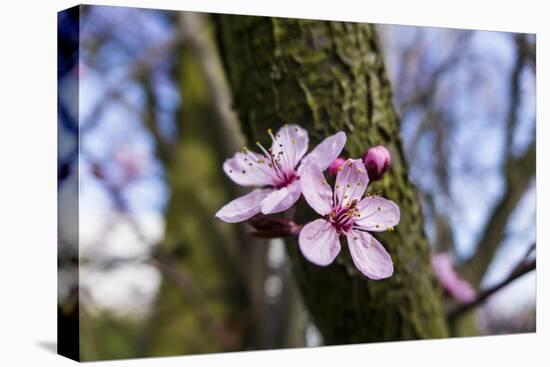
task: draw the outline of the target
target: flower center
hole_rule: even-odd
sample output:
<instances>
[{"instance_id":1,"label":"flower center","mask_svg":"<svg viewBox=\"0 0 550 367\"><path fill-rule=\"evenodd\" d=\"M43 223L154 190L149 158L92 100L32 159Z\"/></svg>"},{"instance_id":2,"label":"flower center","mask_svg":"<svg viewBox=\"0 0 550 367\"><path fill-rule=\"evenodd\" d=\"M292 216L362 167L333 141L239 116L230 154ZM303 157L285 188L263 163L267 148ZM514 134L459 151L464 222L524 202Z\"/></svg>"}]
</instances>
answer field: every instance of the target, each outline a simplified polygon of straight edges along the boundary
<instances>
[{"instance_id":1,"label":"flower center","mask_svg":"<svg viewBox=\"0 0 550 367\"><path fill-rule=\"evenodd\" d=\"M272 186L277 189L278 189L288 186L299 178L291 160L279 139L279 135L274 136L271 129L268 129L268 134L271 138L276 148L276 152L271 149L266 149L259 141L255 143L259 147L263 154L263 159L258 159L251 155L247 147L243 147L243 153L247 154L253 163L249 163L249 165L256 164L263 172L268 174L272 179Z\"/></svg>"},{"instance_id":2,"label":"flower center","mask_svg":"<svg viewBox=\"0 0 550 367\"><path fill-rule=\"evenodd\" d=\"M339 204L333 207L329 216L329 221L335 228L338 232L346 234L352 229L355 222L360 216L359 210L357 208L357 199L355 199L344 206L342 206Z\"/></svg>"},{"instance_id":3,"label":"flower center","mask_svg":"<svg viewBox=\"0 0 550 367\"><path fill-rule=\"evenodd\" d=\"M288 171L282 172L281 177L277 176L278 180L274 183L274 188L279 189L285 187L289 185L295 181L299 179L299 177L295 171L296 170L290 170L292 171Z\"/></svg>"}]
</instances>

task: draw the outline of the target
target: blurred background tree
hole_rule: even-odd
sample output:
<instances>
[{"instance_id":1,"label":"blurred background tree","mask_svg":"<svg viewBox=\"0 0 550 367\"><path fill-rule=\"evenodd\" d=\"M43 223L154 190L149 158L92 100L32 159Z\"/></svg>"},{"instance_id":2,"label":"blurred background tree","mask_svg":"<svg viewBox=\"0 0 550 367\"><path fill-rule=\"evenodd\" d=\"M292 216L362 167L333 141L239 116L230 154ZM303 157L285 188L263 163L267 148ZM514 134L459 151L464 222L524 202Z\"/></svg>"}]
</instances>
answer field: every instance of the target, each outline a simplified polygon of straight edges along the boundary
<instances>
[{"instance_id":1,"label":"blurred background tree","mask_svg":"<svg viewBox=\"0 0 550 367\"><path fill-rule=\"evenodd\" d=\"M77 156L74 144L60 144L59 198L69 198L80 170L80 289L60 286L60 296L66 306L79 299L82 356L84 360L321 345L341 342L445 336L444 312L453 336L535 331L534 273L506 283L509 273L519 274L534 256L535 180L535 38L531 35L402 26L380 26L251 18L213 17L203 14L85 5L81 9L80 63L67 63L60 76L60 143L81 129L81 157ZM413 219L404 217L399 230L383 239L396 263L396 274L387 282L371 282L334 269L317 269L302 261L292 244L250 237L246 225L227 225L212 218L218 208L240 192L223 174L220 164L248 139L269 127L277 128L285 119L309 128L314 141L339 128L351 134L348 154L358 155L371 144L389 143L397 162L390 175L376 187L397 201L404 199L395 187L410 190L402 157L408 161L410 178L418 188L423 210ZM483 295L477 304L461 305L446 294L441 306L438 286L428 265L429 253L424 231L433 252L451 252L461 275ZM352 293L364 308L355 318L356 331L337 316L347 299L322 298L307 282L330 281L329 274L340 282L350 277L351 282L330 294ZM325 97L342 107L323 112L323 106L311 107L337 79L345 80L341 100ZM289 78L319 71L320 62L333 72L318 76L328 84L326 89L309 82L291 84ZM72 216L70 208L60 207L60 243L75 242L74 234L67 230ZM69 109L75 86L66 75L78 75L81 91L80 112ZM410 310L433 310L429 317L410 321ZM267 102L264 109L254 98L252 87L257 87ZM229 82L232 87L241 122L234 113ZM60 261L60 272L69 271L71 262ZM327 47L334 53L328 62L322 61ZM61 248L60 260L75 257ZM416 246L403 236L407 233L417 237ZM278 37L280 50L271 44L271 37ZM376 122L385 121L385 128L372 128ZM421 251L411 256L407 249L416 247ZM428 294L428 306L417 300ZM374 329L372 333L361 333L362 326ZM420 203L406 195L413 208ZM420 279L421 289L408 283ZM413 257L422 267L406 261ZM237 82L246 79L244 88Z\"/></svg>"}]
</instances>

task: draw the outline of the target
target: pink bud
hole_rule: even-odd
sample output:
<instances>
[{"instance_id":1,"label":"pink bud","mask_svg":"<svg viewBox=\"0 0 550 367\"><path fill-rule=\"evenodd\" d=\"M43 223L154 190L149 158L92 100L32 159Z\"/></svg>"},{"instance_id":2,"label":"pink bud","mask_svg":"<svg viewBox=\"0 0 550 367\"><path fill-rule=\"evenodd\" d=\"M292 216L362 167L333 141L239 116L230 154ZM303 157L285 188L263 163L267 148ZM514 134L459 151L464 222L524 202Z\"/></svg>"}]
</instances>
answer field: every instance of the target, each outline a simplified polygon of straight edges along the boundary
<instances>
[{"instance_id":1,"label":"pink bud","mask_svg":"<svg viewBox=\"0 0 550 367\"><path fill-rule=\"evenodd\" d=\"M335 176L337 173L339 168L344 164L346 160L342 157L338 157L329 165L328 170L329 175Z\"/></svg>"},{"instance_id":2,"label":"pink bud","mask_svg":"<svg viewBox=\"0 0 550 367\"><path fill-rule=\"evenodd\" d=\"M294 236L298 235L302 227L291 220L276 216L258 214L251 218L250 218L248 222L254 230L253 235L263 238L273 238Z\"/></svg>"},{"instance_id":3,"label":"pink bud","mask_svg":"<svg viewBox=\"0 0 550 367\"><path fill-rule=\"evenodd\" d=\"M383 145L379 145L374 147L369 148L364 156L364 163L371 181L378 180L383 174L390 167L391 161L391 156L389 151Z\"/></svg>"}]
</instances>

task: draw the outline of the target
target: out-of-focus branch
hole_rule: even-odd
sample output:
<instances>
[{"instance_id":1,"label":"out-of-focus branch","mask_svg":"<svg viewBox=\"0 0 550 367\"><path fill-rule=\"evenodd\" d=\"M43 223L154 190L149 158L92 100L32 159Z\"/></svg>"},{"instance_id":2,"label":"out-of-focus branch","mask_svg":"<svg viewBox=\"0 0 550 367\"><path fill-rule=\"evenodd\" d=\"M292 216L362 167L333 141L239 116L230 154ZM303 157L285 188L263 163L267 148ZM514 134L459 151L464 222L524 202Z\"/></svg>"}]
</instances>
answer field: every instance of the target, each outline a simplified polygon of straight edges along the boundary
<instances>
[{"instance_id":1,"label":"out-of-focus branch","mask_svg":"<svg viewBox=\"0 0 550 367\"><path fill-rule=\"evenodd\" d=\"M205 16L198 13L186 12L181 12L179 16L179 32L184 40L185 46L189 48L195 58L199 61L211 106L212 106L219 122L217 134L221 137L220 141L221 154L225 157L232 155L236 148L243 146L244 138L240 132L238 119L231 105L231 96L222 65L216 48L212 40L208 35L208 25L206 21Z\"/></svg>"},{"instance_id":2,"label":"out-of-focus branch","mask_svg":"<svg viewBox=\"0 0 550 367\"><path fill-rule=\"evenodd\" d=\"M530 67L535 71L536 67L536 46L535 42L529 42L527 34L519 34L516 38L516 44L520 53L523 54L523 58L527 61Z\"/></svg>"},{"instance_id":3,"label":"out-of-focus branch","mask_svg":"<svg viewBox=\"0 0 550 367\"><path fill-rule=\"evenodd\" d=\"M190 273L181 267L177 267L175 263L171 260L171 256L163 252L161 248L157 248L154 255L148 262L156 267L166 279L170 280L181 292L192 307L198 318L200 323L210 331L212 335L217 336L219 332L218 324L215 317L209 312L207 307L205 307L206 301L201 291L197 286Z\"/></svg>"},{"instance_id":4,"label":"out-of-focus branch","mask_svg":"<svg viewBox=\"0 0 550 367\"><path fill-rule=\"evenodd\" d=\"M128 72L109 88L105 92L99 101L96 102L95 106L90 113L88 117L83 123L80 128L81 132L91 129L100 119L100 117L108 103L113 99L124 94L124 90L128 81L142 78L155 64L161 57L165 55L174 48L181 42L181 38L176 36L155 47L150 48L128 68Z\"/></svg>"},{"instance_id":5,"label":"out-of-focus branch","mask_svg":"<svg viewBox=\"0 0 550 367\"><path fill-rule=\"evenodd\" d=\"M441 80L444 75L454 69L460 62L464 56L464 51L473 33L470 31L464 31L455 42L454 48L446 59L439 64L427 77L427 81L424 82L422 87L416 89L416 92L411 96L400 104L399 109L402 115L408 113L411 108L417 105L425 105L432 101ZM417 47L415 42L411 47ZM406 49L405 53L409 51Z\"/></svg>"},{"instance_id":6,"label":"out-of-focus branch","mask_svg":"<svg viewBox=\"0 0 550 367\"><path fill-rule=\"evenodd\" d=\"M172 152L172 147L167 144L160 131L156 118L157 98L152 85L152 81L150 77L142 78L142 85L144 89L146 98L143 120L145 127L149 130L155 141L155 148L160 160L165 164L169 158Z\"/></svg>"},{"instance_id":7,"label":"out-of-focus branch","mask_svg":"<svg viewBox=\"0 0 550 367\"><path fill-rule=\"evenodd\" d=\"M428 72L424 72L421 78L415 77L415 80L421 79L421 83L411 89L415 91L400 103L400 112L406 119L406 115L420 107L423 112L422 118L413 130L408 152L410 156L418 156L417 148L422 145L420 140L428 134L433 138L434 150L438 157L433 170L438 184L435 189L445 195L448 201L450 195L449 190L449 168L448 164L450 151L449 137L452 129L452 118L445 110L445 103L441 103L441 90L440 86L444 81L446 75L454 71L467 56L465 51L473 32L463 32L455 39L451 50L447 57L432 70ZM436 235L434 243L440 251L447 251L454 248L452 233L448 211L443 211L435 204L435 190L424 190L422 194L424 202L428 204L435 228ZM404 57L413 54L422 40L417 35L417 40L406 50L403 59L407 60L412 57ZM407 67L402 67L402 71ZM437 195L442 199L442 195Z\"/></svg>"},{"instance_id":8,"label":"out-of-focus branch","mask_svg":"<svg viewBox=\"0 0 550 367\"><path fill-rule=\"evenodd\" d=\"M525 34L519 34L514 37L516 48L516 57L511 76L510 83L510 92L508 104L508 109L506 123L506 132L505 153L506 157L511 157L514 139L516 131L516 127L518 123L518 117L521 100L521 76L523 71L527 64L527 59L528 55L525 51L524 46L527 43Z\"/></svg>"},{"instance_id":9,"label":"out-of-focus branch","mask_svg":"<svg viewBox=\"0 0 550 367\"><path fill-rule=\"evenodd\" d=\"M156 246L152 253L129 258L127 257L112 257L103 261L97 261L81 259L81 263L94 266L106 270L123 264L134 263L143 263L152 265L167 279L173 283L181 292L190 305L197 316L200 323L215 337L220 339L220 343L223 343L223 334L222 326L217 322L216 317L210 313L208 307L205 307L206 301L201 289L196 286L197 282L189 272L182 267L177 265L173 260L175 253L168 252L162 247ZM130 214L123 193L124 186L113 184L108 181L101 172L101 165L96 162L92 162L98 171L95 176L102 179L105 187L118 211L125 214L125 217L139 241L144 244L149 242L140 225ZM182 247L171 250L178 251Z\"/></svg>"},{"instance_id":10,"label":"out-of-focus branch","mask_svg":"<svg viewBox=\"0 0 550 367\"><path fill-rule=\"evenodd\" d=\"M515 37L517 55L510 81L510 98L506 121L505 161L504 166L505 190L500 200L495 207L476 245L476 250L472 257L466 262L462 269L463 275L474 285L478 286L490 265L502 241L507 223L519 202L527 190L536 170L536 143L534 139L523 154L516 158L512 153L512 147L518 121L521 101L521 73L526 65L528 54L522 51L522 45L527 44L526 35L519 35Z\"/></svg>"},{"instance_id":11,"label":"out-of-focus branch","mask_svg":"<svg viewBox=\"0 0 550 367\"><path fill-rule=\"evenodd\" d=\"M506 188L500 200L495 207L484 229L476 246L476 251L460 270L463 276L470 281L472 285L477 286L480 282L490 265L503 239L506 226L510 217L516 208L519 202L527 190L531 182L535 172L536 154L536 147L534 141L527 151L521 156L517 158L511 158L505 174L506 178Z\"/></svg>"},{"instance_id":12,"label":"out-of-focus branch","mask_svg":"<svg viewBox=\"0 0 550 367\"><path fill-rule=\"evenodd\" d=\"M476 299L468 303L458 306L450 311L447 316L448 320L452 321L453 320L484 303L489 297L520 277L536 269L536 259L528 260L525 257L512 271L507 278L493 286L479 293ZM528 257L528 254L532 251L529 251L526 257Z\"/></svg>"}]
</instances>

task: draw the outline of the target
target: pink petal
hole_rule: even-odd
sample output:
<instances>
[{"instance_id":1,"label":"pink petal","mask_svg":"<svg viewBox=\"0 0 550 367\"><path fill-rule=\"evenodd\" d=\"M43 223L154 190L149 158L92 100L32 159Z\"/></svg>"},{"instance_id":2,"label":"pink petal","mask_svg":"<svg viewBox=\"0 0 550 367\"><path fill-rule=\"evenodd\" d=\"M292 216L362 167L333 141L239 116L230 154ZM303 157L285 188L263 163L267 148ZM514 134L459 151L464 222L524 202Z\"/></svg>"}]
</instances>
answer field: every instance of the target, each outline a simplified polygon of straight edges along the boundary
<instances>
[{"instance_id":1,"label":"pink petal","mask_svg":"<svg viewBox=\"0 0 550 367\"><path fill-rule=\"evenodd\" d=\"M449 291L453 297L457 300L462 303L468 303L473 301L476 297L476 293L469 283L459 278L457 278L455 282L451 287Z\"/></svg>"},{"instance_id":2,"label":"pink petal","mask_svg":"<svg viewBox=\"0 0 550 367\"><path fill-rule=\"evenodd\" d=\"M343 206L349 202L355 200L359 201L363 195L367 187L369 180L364 165L360 159L353 160L349 158L341 167L336 178L335 192L339 204Z\"/></svg>"},{"instance_id":3,"label":"pink petal","mask_svg":"<svg viewBox=\"0 0 550 367\"><path fill-rule=\"evenodd\" d=\"M335 134L328 137L324 140L311 151L304 159L315 162L322 171L326 170L333 161L338 157L342 150L346 142L346 134L343 132L339 132Z\"/></svg>"},{"instance_id":4,"label":"pink petal","mask_svg":"<svg viewBox=\"0 0 550 367\"><path fill-rule=\"evenodd\" d=\"M358 231L351 231L347 236L348 246L354 263L360 272L369 278L375 280L390 277L393 273L393 263L391 257L384 248L373 236L366 232Z\"/></svg>"},{"instance_id":5,"label":"pink petal","mask_svg":"<svg viewBox=\"0 0 550 367\"><path fill-rule=\"evenodd\" d=\"M265 160L264 156L249 151L247 155L241 152L237 152L232 158L226 160L223 165L223 169L226 174L230 178L236 183L243 186L257 186L272 185L274 178L271 170L264 164L257 163L260 160Z\"/></svg>"},{"instance_id":6,"label":"pink petal","mask_svg":"<svg viewBox=\"0 0 550 367\"><path fill-rule=\"evenodd\" d=\"M256 189L249 193L230 202L220 209L215 215L215 216L228 223L235 223L244 221L259 213L260 211L262 201L274 190L272 189Z\"/></svg>"},{"instance_id":7,"label":"pink petal","mask_svg":"<svg viewBox=\"0 0 550 367\"><path fill-rule=\"evenodd\" d=\"M283 152L281 162L281 163L286 170L291 170L295 168L297 164L305 154L308 148L309 140L307 131L299 126L293 124L283 126L277 133L275 136L275 140L272 145L272 150L276 157L280 156L279 152Z\"/></svg>"},{"instance_id":8,"label":"pink petal","mask_svg":"<svg viewBox=\"0 0 550 367\"><path fill-rule=\"evenodd\" d=\"M459 274L454 270L451 256L445 253L440 253L438 254L432 255L432 264L434 271L442 286L451 296L460 302L464 303L471 302L475 298L476 292L468 282L461 278Z\"/></svg>"},{"instance_id":9,"label":"pink petal","mask_svg":"<svg viewBox=\"0 0 550 367\"><path fill-rule=\"evenodd\" d=\"M454 277L454 273L451 256L445 253L440 253L438 254L433 254L431 260L433 269L440 281L445 284L449 281Z\"/></svg>"},{"instance_id":10,"label":"pink petal","mask_svg":"<svg viewBox=\"0 0 550 367\"><path fill-rule=\"evenodd\" d=\"M341 247L338 234L334 227L327 221L323 219L318 219L304 226L299 235L299 246L302 253L306 259L315 264L321 266L326 266L332 263L340 251Z\"/></svg>"},{"instance_id":11,"label":"pink petal","mask_svg":"<svg viewBox=\"0 0 550 367\"><path fill-rule=\"evenodd\" d=\"M322 172L314 162L306 162L303 169L302 175L300 179L303 195L308 204L320 215L326 215L330 213L332 206L332 198L333 194L330 186L327 182Z\"/></svg>"},{"instance_id":12,"label":"pink petal","mask_svg":"<svg viewBox=\"0 0 550 367\"><path fill-rule=\"evenodd\" d=\"M356 222L356 224L369 231L385 231L399 223L400 217L400 209L394 202L380 197L366 197L359 202L357 206L360 213L360 217Z\"/></svg>"},{"instance_id":13,"label":"pink petal","mask_svg":"<svg viewBox=\"0 0 550 367\"><path fill-rule=\"evenodd\" d=\"M286 210L292 206L299 198L301 194L301 186L299 181L297 180L287 186L280 189L274 191L265 198L262 203L261 208L261 212L264 214L269 214L281 212Z\"/></svg>"}]
</instances>

